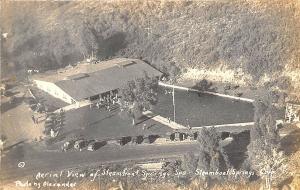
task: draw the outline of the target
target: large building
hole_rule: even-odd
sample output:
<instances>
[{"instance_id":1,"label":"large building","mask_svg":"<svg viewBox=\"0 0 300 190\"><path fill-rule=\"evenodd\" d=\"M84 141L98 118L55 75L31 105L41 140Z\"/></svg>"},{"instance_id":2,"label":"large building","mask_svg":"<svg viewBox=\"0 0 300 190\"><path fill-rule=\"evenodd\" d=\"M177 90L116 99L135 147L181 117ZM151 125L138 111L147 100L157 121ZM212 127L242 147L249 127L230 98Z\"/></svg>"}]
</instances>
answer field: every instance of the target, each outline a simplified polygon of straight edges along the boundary
<instances>
[{"instance_id":1,"label":"large building","mask_svg":"<svg viewBox=\"0 0 300 190\"><path fill-rule=\"evenodd\" d=\"M95 100L106 94L114 94L129 81L138 78L144 77L145 73L150 77L161 77L162 73L143 61L136 59L118 58L112 60L100 62L96 64L86 63L82 63L75 66L69 66L65 68L54 71L33 75L32 78L37 87L53 96L62 100L70 104L75 104L87 100Z\"/></svg>"}]
</instances>

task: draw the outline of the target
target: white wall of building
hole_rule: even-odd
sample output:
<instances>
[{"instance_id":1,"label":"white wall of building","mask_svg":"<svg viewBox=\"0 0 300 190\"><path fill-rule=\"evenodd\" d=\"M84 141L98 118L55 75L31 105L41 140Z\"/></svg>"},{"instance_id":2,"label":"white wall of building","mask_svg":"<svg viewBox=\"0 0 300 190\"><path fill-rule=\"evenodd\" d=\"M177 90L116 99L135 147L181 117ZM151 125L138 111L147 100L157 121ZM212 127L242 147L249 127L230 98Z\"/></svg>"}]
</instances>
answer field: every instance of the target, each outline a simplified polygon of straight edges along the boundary
<instances>
[{"instance_id":1,"label":"white wall of building","mask_svg":"<svg viewBox=\"0 0 300 190\"><path fill-rule=\"evenodd\" d=\"M38 88L46 92L55 97L60 99L65 102L70 104L74 104L75 102L75 100L70 96L66 93L60 88L53 83L44 81L36 80L34 80Z\"/></svg>"}]
</instances>

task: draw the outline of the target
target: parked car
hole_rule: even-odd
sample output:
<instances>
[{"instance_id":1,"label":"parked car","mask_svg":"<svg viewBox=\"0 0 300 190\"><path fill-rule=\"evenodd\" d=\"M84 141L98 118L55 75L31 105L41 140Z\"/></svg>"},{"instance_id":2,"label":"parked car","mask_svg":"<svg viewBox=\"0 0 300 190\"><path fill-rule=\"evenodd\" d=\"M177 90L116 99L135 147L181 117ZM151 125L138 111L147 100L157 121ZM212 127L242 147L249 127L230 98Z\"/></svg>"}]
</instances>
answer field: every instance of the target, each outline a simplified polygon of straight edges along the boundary
<instances>
[{"instance_id":1,"label":"parked car","mask_svg":"<svg viewBox=\"0 0 300 190\"><path fill-rule=\"evenodd\" d=\"M172 141L180 141L184 140L184 134L179 132L176 132L172 134L170 138L171 138Z\"/></svg>"},{"instance_id":2,"label":"parked car","mask_svg":"<svg viewBox=\"0 0 300 190\"><path fill-rule=\"evenodd\" d=\"M143 142L144 138L143 136L135 136L137 137L132 137L131 142L133 144L141 144Z\"/></svg>"},{"instance_id":3,"label":"parked car","mask_svg":"<svg viewBox=\"0 0 300 190\"><path fill-rule=\"evenodd\" d=\"M62 147L62 151L66 151L72 149L74 146L75 141L74 140L70 140L70 141L65 142Z\"/></svg>"},{"instance_id":4,"label":"parked car","mask_svg":"<svg viewBox=\"0 0 300 190\"><path fill-rule=\"evenodd\" d=\"M122 146L126 144L131 141L131 137L122 137L122 138L118 140L118 143Z\"/></svg>"},{"instance_id":5,"label":"parked car","mask_svg":"<svg viewBox=\"0 0 300 190\"><path fill-rule=\"evenodd\" d=\"M84 140L77 140L76 142L75 140L74 147L75 149L81 151L82 151L82 149L86 147L88 145L88 141Z\"/></svg>"},{"instance_id":6,"label":"parked car","mask_svg":"<svg viewBox=\"0 0 300 190\"><path fill-rule=\"evenodd\" d=\"M98 141L94 141L90 143L89 142L87 150L92 151L94 151L100 148L106 144L106 141L100 142Z\"/></svg>"},{"instance_id":7,"label":"parked car","mask_svg":"<svg viewBox=\"0 0 300 190\"><path fill-rule=\"evenodd\" d=\"M157 135L150 135L148 136L149 142L149 143L153 143L161 136Z\"/></svg>"},{"instance_id":8,"label":"parked car","mask_svg":"<svg viewBox=\"0 0 300 190\"><path fill-rule=\"evenodd\" d=\"M95 142L95 140L87 140L81 139L76 141L75 140L74 147L75 149L81 151L85 148L87 148L90 143Z\"/></svg>"},{"instance_id":9,"label":"parked car","mask_svg":"<svg viewBox=\"0 0 300 190\"><path fill-rule=\"evenodd\" d=\"M124 139L118 139L117 141L117 145L118 144L122 146L125 145L124 141L122 140Z\"/></svg>"}]
</instances>

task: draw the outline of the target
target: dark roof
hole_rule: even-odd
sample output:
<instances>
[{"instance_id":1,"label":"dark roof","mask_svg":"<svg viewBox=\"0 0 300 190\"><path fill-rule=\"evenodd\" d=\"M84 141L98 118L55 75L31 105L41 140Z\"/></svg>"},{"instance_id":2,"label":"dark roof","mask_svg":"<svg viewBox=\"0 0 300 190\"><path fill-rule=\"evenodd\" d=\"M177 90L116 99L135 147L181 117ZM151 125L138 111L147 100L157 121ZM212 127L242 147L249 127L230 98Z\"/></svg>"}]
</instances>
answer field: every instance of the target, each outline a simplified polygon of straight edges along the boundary
<instances>
[{"instance_id":1,"label":"dark roof","mask_svg":"<svg viewBox=\"0 0 300 190\"><path fill-rule=\"evenodd\" d=\"M157 76L161 76L162 73L146 63L142 61L135 62L131 61L126 64L120 64L109 68L86 74L82 74L68 77L67 80L62 80L54 83L73 98L76 100L80 100L96 95L109 91L117 89L125 85L128 81L143 77L145 71L150 77Z\"/></svg>"}]
</instances>

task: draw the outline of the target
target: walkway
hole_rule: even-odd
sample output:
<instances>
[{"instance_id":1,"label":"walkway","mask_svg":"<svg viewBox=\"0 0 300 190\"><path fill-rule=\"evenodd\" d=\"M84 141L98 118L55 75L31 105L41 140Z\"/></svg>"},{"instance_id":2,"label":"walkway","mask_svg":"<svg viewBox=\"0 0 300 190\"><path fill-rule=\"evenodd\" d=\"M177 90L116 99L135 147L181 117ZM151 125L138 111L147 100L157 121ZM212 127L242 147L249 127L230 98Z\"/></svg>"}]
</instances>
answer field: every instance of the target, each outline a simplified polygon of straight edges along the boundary
<instances>
[{"instance_id":1,"label":"walkway","mask_svg":"<svg viewBox=\"0 0 300 190\"><path fill-rule=\"evenodd\" d=\"M204 127L207 128L213 127L217 128L222 127L234 127L234 126L238 127L242 127L253 126L254 124L254 122L248 122L244 123L240 123L224 124L219 125L203 126L193 127L193 129L199 129Z\"/></svg>"},{"instance_id":2,"label":"walkway","mask_svg":"<svg viewBox=\"0 0 300 190\"><path fill-rule=\"evenodd\" d=\"M172 85L161 82L157 83L161 86L167 87L169 88L173 88L181 90L190 91L198 92L202 93L209 94L222 97L227 98L243 101L250 102L254 102L254 100L252 99L238 97L224 94L213 92L205 91L201 91L191 88L184 87L180 86Z\"/></svg>"},{"instance_id":3,"label":"walkway","mask_svg":"<svg viewBox=\"0 0 300 190\"><path fill-rule=\"evenodd\" d=\"M165 125L171 128L176 129L187 129L186 127L170 120L170 123L168 119L163 117L159 115L155 115L153 112L149 111L146 111L142 113L144 114L144 115L151 118L152 119Z\"/></svg>"},{"instance_id":4,"label":"walkway","mask_svg":"<svg viewBox=\"0 0 300 190\"><path fill-rule=\"evenodd\" d=\"M217 128L222 127L243 127L252 126L256 123L254 122L247 122L243 123L239 123L225 124L218 125L206 126L201 126L191 128L193 129L200 129L204 127L207 128L213 127ZM283 120L276 120L276 125L283 124Z\"/></svg>"}]
</instances>

